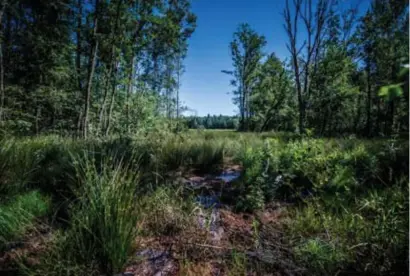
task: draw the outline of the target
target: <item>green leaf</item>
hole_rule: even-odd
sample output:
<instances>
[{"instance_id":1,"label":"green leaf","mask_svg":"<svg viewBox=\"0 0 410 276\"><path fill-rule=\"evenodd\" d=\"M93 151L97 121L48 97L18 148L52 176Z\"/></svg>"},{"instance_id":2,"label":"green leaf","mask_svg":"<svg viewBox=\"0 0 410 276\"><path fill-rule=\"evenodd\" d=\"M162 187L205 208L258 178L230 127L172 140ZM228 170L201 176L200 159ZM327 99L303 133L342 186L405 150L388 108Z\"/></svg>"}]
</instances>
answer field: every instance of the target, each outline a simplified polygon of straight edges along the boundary
<instances>
[{"instance_id":1,"label":"green leaf","mask_svg":"<svg viewBox=\"0 0 410 276\"><path fill-rule=\"evenodd\" d=\"M378 94L379 96L384 98L389 101L391 101L399 97L403 94L403 91L401 87L402 83L398 84L394 84L381 87Z\"/></svg>"}]
</instances>

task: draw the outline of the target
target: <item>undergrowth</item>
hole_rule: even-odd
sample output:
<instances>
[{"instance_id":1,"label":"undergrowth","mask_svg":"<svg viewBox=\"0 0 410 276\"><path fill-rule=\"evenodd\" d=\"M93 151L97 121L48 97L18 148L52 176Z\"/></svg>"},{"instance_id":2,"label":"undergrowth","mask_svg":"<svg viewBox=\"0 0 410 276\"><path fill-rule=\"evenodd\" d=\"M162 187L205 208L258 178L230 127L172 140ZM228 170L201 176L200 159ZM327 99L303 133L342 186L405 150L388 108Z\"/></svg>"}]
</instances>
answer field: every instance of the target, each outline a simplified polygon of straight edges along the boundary
<instances>
[{"instance_id":1,"label":"undergrowth","mask_svg":"<svg viewBox=\"0 0 410 276\"><path fill-rule=\"evenodd\" d=\"M288 219L288 239L300 264L306 267L310 274L323 275L362 273L374 275L399 274L408 270L408 208L408 145L395 139L380 141L321 139L306 138L285 143L276 139L266 140L264 146L258 148L248 147L239 158L244 166L244 175L239 185L241 194L237 203L237 208L250 211L262 208L274 200L293 202L292 212Z\"/></svg>"},{"instance_id":2,"label":"undergrowth","mask_svg":"<svg viewBox=\"0 0 410 276\"><path fill-rule=\"evenodd\" d=\"M287 218L283 220L284 229L283 240L292 251L278 258L294 258L300 269L310 275L348 275L355 274L390 275L408 271L408 153L408 142L395 139L361 140L353 138L337 139L319 139L281 133L249 133L193 131L169 135L145 135L104 139L75 140L52 136L19 139L11 138L0 140L0 219L1 247L5 248L8 243L18 240L35 224L37 219L47 215L55 233L49 249L40 258L35 266L22 269L22 273L33 275L108 275L121 272L137 246L136 237L177 236L188 230L197 232L194 195L176 184L170 173L197 172L201 174L218 172L227 162L243 165L242 175L229 188L234 196L232 210L254 214L278 201L289 205ZM234 250L226 260L229 275L242 275L250 271L262 273L263 262ZM191 246L185 248L188 262L194 262L204 256L201 251ZM264 242L269 245L278 242L269 234ZM260 235L255 227L255 244ZM276 258L264 256L272 262Z\"/></svg>"},{"instance_id":3,"label":"undergrowth","mask_svg":"<svg viewBox=\"0 0 410 276\"><path fill-rule=\"evenodd\" d=\"M35 229L36 219L40 218L48 214L50 210L49 198L42 195L37 191L30 192L15 196L9 199L9 201L0 205L0 250L5 249L9 243L19 239L31 228Z\"/></svg>"}]
</instances>

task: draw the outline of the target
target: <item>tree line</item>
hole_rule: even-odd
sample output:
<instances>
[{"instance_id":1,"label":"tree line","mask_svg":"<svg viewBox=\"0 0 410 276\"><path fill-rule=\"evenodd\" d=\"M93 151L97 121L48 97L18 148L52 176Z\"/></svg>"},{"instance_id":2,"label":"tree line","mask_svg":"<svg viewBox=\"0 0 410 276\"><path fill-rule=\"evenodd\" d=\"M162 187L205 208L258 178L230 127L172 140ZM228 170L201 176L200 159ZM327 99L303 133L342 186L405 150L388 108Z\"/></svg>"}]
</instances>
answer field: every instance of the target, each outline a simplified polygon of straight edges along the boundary
<instances>
[{"instance_id":1,"label":"tree line","mask_svg":"<svg viewBox=\"0 0 410 276\"><path fill-rule=\"evenodd\" d=\"M180 77L184 70L183 61L187 53L188 41L196 27L196 16L192 13L189 0L1 0L0 5L0 124L2 132L16 134L57 133L84 137L132 133L164 121L179 122L182 110L179 98ZM357 8L341 10L337 0L287 0L283 16L290 58L282 61L273 53L265 53L266 39L247 24L239 26L230 45L233 69L222 71L232 76L234 101L239 109L238 129L254 131L279 130L305 132L309 130L321 135L331 135L349 133L371 136L408 132L409 99L408 82L408 52L408 0L373 0L367 12L359 17ZM191 124L205 127L214 125L221 120L213 118L190 120ZM226 119L227 129L236 126L235 120Z\"/></svg>"},{"instance_id":2,"label":"tree line","mask_svg":"<svg viewBox=\"0 0 410 276\"><path fill-rule=\"evenodd\" d=\"M230 45L233 69L221 71L232 76L231 85L235 87L232 98L239 108L239 129L260 131L269 130L281 130L305 132L309 130L320 135L330 135L346 133L354 133L367 136L384 135L408 131L409 102L408 79L408 44L409 34L408 1L394 0L374 0L365 14L359 17L357 7L341 11L336 0L319 0L314 3L310 0L287 1L283 14L284 26L288 39L287 43L290 59L282 61L272 53L267 55L264 51L266 39L251 28L249 24L240 24Z\"/></svg>"},{"instance_id":3,"label":"tree line","mask_svg":"<svg viewBox=\"0 0 410 276\"><path fill-rule=\"evenodd\" d=\"M51 1L35 0L2 0L0 8L0 99L0 124L3 131L26 134L51 133L55 132L86 137L90 135L108 135L112 133L130 133L158 117L177 118L180 112L179 96L180 76L183 71L182 63L187 51L187 43L196 26L196 16L190 11L190 0L55 0Z\"/></svg>"},{"instance_id":4,"label":"tree line","mask_svg":"<svg viewBox=\"0 0 410 276\"><path fill-rule=\"evenodd\" d=\"M239 121L237 116L219 115L212 115L208 114L207 116L189 116L184 118L185 124L188 128L195 129L238 129Z\"/></svg>"}]
</instances>

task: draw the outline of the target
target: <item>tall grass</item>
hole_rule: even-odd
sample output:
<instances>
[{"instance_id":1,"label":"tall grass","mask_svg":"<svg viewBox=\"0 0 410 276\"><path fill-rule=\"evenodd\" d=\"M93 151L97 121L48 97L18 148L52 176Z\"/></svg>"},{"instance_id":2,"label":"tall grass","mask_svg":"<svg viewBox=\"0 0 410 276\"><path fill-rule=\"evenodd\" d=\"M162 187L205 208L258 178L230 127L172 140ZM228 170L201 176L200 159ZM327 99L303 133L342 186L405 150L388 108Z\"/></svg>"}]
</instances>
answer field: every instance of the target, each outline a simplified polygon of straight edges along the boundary
<instances>
[{"instance_id":1,"label":"tall grass","mask_svg":"<svg viewBox=\"0 0 410 276\"><path fill-rule=\"evenodd\" d=\"M129 171L126 164L120 163L114 166L108 161L103 161L100 172L92 160L86 158L78 162L81 186L74 191L77 198L73 205L70 227L67 233L67 253L78 257L80 262L89 263L97 262L101 271L109 274L120 272L130 253L136 233L137 216L136 209L137 200L135 192L138 181L138 172Z\"/></svg>"},{"instance_id":2,"label":"tall grass","mask_svg":"<svg viewBox=\"0 0 410 276\"><path fill-rule=\"evenodd\" d=\"M407 199L408 190L402 182L388 189L378 190L371 190L365 195L355 198L353 202L348 204L340 204L341 198L338 204L325 203L318 198L309 199L303 208L296 208L288 226L289 232L294 244L297 258L315 274L324 275L339 273L368 273L372 275L399 274L407 270L406 265L408 261L408 217L409 213Z\"/></svg>"},{"instance_id":3,"label":"tall grass","mask_svg":"<svg viewBox=\"0 0 410 276\"><path fill-rule=\"evenodd\" d=\"M0 193L5 194L15 194L24 191L33 174L38 168L38 160L39 162L37 147L27 142L12 138L10 139L0 141Z\"/></svg>"},{"instance_id":4,"label":"tall grass","mask_svg":"<svg viewBox=\"0 0 410 276\"><path fill-rule=\"evenodd\" d=\"M180 195L182 191L175 187L159 187L154 193L145 196L140 199L138 205L138 212L140 215L141 235L153 236L156 235L163 236L161 235L171 236L179 233L179 232L196 224L194 220L193 212L196 207L192 198L184 198Z\"/></svg>"},{"instance_id":5,"label":"tall grass","mask_svg":"<svg viewBox=\"0 0 410 276\"><path fill-rule=\"evenodd\" d=\"M46 273L52 275L80 275L84 272L88 275L98 275L102 273L109 275L121 272L133 248L137 230L138 215L136 211L138 198L136 192L139 181L139 172L132 170L119 159L115 162L107 158L97 161L90 156L78 157L74 159L76 170L77 185L70 186L75 197L69 207L69 219L67 229L58 235L53 247L42 259L34 274L39 275Z\"/></svg>"},{"instance_id":6,"label":"tall grass","mask_svg":"<svg viewBox=\"0 0 410 276\"><path fill-rule=\"evenodd\" d=\"M43 196L37 191L34 191L15 196L9 200L9 202L0 205L0 249L6 248L7 244L22 237L27 230L35 227L35 220L40 217L47 215L50 210L49 198Z\"/></svg>"},{"instance_id":7,"label":"tall grass","mask_svg":"<svg viewBox=\"0 0 410 276\"><path fill-rule=\"evenodd\" d=\"M189 229L195 232L193 210L195 206L189 194L180 192L167 176L170 171L192 171L211 172L219 169L227 162L240 163L244 169L241 178L233 184L231 192L235 197L236 210L251 212L264 207L274 201L290 201L293 205L288 208L290 216L285 223L285 239L291 246L298 264L306 267L309 274L318 275L362 273L387 274L406 269L407 255L408 207L406 199L408 192L408 145L399 140L317 139L277 133L248 133L200 131L156 136L152 135L94 140L73 140L56 137L41 137L21 139L5 139L0 142L0 228L3 241L13 240L24 234L36 218L48 212L51 198L55 211L64 209L66 223L56 234L52 247L33 272L39 275L89 275L112 274L120 272L132 252L136 235L178 235ZM245 274L249 265L246 256L239 253L231 258L233 273Z\"/></svg>"}]
</instances>

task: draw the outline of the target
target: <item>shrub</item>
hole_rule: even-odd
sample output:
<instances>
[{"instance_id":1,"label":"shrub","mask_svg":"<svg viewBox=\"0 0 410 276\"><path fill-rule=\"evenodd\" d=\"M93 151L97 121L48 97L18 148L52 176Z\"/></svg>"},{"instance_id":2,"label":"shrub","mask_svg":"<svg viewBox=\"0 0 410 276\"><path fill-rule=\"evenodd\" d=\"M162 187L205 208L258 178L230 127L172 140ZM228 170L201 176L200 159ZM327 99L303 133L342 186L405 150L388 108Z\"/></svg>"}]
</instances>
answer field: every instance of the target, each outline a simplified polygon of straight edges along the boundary
<instances>
[{"instance_id":1,"label":"shrub","mask_svg":"<svg viewBox=\"0 0 410 276\"><path fill-rule=\"evenodd\" d=\"M239 185L240 194L236 207L241 210L250 211L263 208L265 203L271 201L276 196L276 192L279 187L279 183L276 179L277 173L276 168L278 167L276 155L278 144L278 140L266 140L262 148L256 148L248 147L243 151L242 162L244 169L242 181Z\"/></svg>"}]
</instances>

